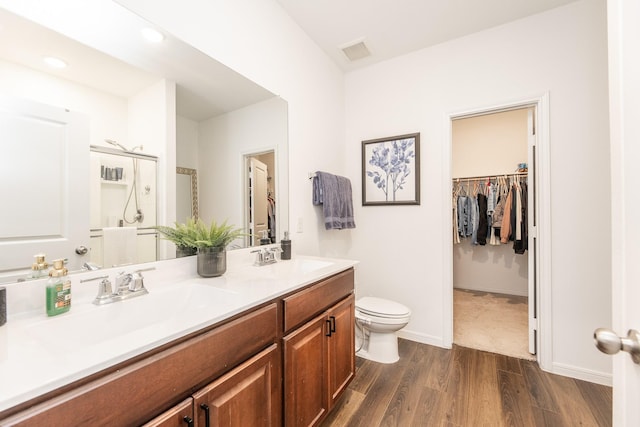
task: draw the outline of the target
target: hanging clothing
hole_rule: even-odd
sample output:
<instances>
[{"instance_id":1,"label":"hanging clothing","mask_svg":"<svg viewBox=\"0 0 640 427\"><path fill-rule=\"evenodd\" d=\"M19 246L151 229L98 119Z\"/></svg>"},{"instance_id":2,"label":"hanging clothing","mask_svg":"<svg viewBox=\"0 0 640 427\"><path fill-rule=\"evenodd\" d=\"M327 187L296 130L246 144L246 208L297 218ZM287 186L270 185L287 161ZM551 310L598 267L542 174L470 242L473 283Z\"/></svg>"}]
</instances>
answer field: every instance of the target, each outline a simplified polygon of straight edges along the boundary
<instances>
[{"instance_id":1,"label":"hanging clothing","mask_svg":"<svg viewBox=\"0 0 640 427\"><path fill-rule=\"evenodd\" d=\"M508 243L511 233L511 221L512 199L512 191L509 191L505 201L504 210L501 226L500 233L500 241L504 244Z\"/></svg>"},{"instance_id":2,"label":"hanging clothing","mask_svg":"<svg viewBox=\"0 0 640 427\"><path fill-rule=\"evenodd\" d=\"M477 240L477 244L482 245L482 246L486 245L486 239L488 231L487 208L487 198L483 193L478 193L477 197L478 209L478 221Z\"/></svg>"},{"instance_id":3,"label":"hanging clothing","mask_svg":"<svg viewBox=\"0 0 640 427\"><path fill-rule=\"evenodd\" d=\"M528 249L528 239L527 186L526 181L514 181L519 177L512 177L508 184L506 176L497 178L495 184L489 180L479 179L467 180L465 184L456 181L452 188L452 231L454 244L459 244L463 238L471 237L471 244L483 246L487 244L497 246L512 241L515 253L522 254ZM473 190L469 185L473 181Z\"/></svg>"},{"instance_id":4,"label":"hanging clothing","mask_svg":"<svg viewBox=\"0 0 640 427\"><path fill-rule=\"evenodd\" d=\"M470 201L471 208L470 209L471 225L470 223L471 229L471 239L472 239L471 243L474 245L478 244L477 240L477 236L479 221L479 211L477 199L476 197L470 197L466 198Z\"/></svg>"},{"instance_id":5,"label":"hanging clothing","mask_svg":"<svg viewBox=\"0 0 640 427\"><path fill-rule=\"evenodd\" d=\"M520 221L517 226L519 232L514 240L513 250L517 254L523 254L528 248L528 221L527 214L528 200L527 202L528 193L527 184L523 181L520 185L519 200L520 198Z\"/></svg>"},{"instance_id":6,"label":"hanging clothing","mask_svg":"<svg viewBox=\"0 0 640 427\"><path fill-rule=\"evenodd\" d=\"M472 218L471 211L472 209L471 198L466 196L459 196L457 201L458 207L458 232L461 237L467 237L472 235Z\"/></svg>"},{"instance_id":7,"label":"hanging clothing","mask_svg":"<svg viewBox=\"0 0 640 427\"><path fill-rule=\"evenodd\" d=\"M458 218L458 199L460 190L459 187L454 188L452 198L452 223L453 227L452 231L453 237L453 244L458 244L461 242L460 238Z\"/></svg>"},{"instance_id":8,"label":"hanging clothing","mask_svg":"<svg viewBox=\"0 0 640 427\"><path fill-rule=\"evenodd\" d=\"M272 243L276 242L277 231L276 229L275 200L269 195L267 199L268 203L268 223L269 237Z\"/></svg>"}]
</instances>

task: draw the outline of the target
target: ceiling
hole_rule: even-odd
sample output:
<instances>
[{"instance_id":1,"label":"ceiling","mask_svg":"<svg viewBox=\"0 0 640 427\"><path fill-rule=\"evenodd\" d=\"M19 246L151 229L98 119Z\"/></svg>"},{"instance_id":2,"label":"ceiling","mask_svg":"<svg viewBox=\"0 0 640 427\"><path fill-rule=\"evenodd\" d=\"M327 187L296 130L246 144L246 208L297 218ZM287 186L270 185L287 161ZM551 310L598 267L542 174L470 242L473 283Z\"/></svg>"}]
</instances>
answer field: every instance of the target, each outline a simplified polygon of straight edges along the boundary
<instances>
[{"instance_id":1,"label":"ceiling","mask_svg":"<svg viewBox=\"0 0 640 427\"><path fill-rule=\"evenodd\" d=\"M277 0L285 10L309 36L344 71L352 70L450 40L500 25L570 3L576 0L388 0ZM371 56L350 62L340 48L363 40L371 52Z\"/></svg>"},{"instance_id":2,"label":"ceiling","mask_svg":"<svg viewBox=\"0 0 640 427\"><path fill-rule=\"evenodd\" d=\"M178 114L196 121L200 121L271 98L273 94L194 48L167 34L164 41L153 47L140 36L140 29L151 25L138 16L110 0L93 0L89 2L59 0L55 2L41 2L36 9L20 8L26 1L15 2L17 12L34 12L31 21L0 7L0 59L18 64L125 98L135 95L163 78L176 82L176 107ZM69 66L61 70L49 69L42 61L42 57L51 55L62 58ZM74 14L70 16L62 5L73 5Z\"/></svg>"}]
</instances>

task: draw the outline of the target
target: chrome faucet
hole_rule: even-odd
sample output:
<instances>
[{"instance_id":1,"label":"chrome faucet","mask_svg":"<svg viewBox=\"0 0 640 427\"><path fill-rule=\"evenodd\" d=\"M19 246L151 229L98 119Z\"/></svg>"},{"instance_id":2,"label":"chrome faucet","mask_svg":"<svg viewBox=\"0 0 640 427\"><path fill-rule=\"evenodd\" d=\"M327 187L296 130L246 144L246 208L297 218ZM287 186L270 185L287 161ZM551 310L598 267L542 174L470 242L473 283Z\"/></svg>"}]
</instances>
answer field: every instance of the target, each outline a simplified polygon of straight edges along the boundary
<instances>
[{"instance_id":1,"label":"chrome faucet","mask_svg":"<svg viewBox=\"0 0 640 427\"><path fill-rule=\"evenodd\" d=\"M86 270L93 271L99 270L100 268L101 267L96 264L91 262L85 262L82 267L82 270Z\"/></svg>"},{"instance_id":2,"label":"chrome faucet","mask_svg":"<svg viewBox=\"0 0 640 427\"><path fill-rule=\"evenodd\" d=\"M144 279L141 273L145 271L155 270L155 266L150 268L137 270L132 273L126 273L123 271L118 274L115 279L115 289L113 289L108 276L103 276L81 280L81 283L97 280L101 280L99 287L98 294L93 302L96 305L102 305L131 298L138 296L147 294L148 292L144 285Z\"/></svg>"},{"instance_id":3,"label":"chrome faucet","mask_svg":"<svg viewBox=\"0 0 640 427\"><path fill-rule=\"evenodd\" d=\"M276 254L283 251L278 247L270 247L272 248L257 249L250 252L252 253L256 253L256 258L253 266L262 266L275 263L277 263Z\"/></svg>"}]
</instances>

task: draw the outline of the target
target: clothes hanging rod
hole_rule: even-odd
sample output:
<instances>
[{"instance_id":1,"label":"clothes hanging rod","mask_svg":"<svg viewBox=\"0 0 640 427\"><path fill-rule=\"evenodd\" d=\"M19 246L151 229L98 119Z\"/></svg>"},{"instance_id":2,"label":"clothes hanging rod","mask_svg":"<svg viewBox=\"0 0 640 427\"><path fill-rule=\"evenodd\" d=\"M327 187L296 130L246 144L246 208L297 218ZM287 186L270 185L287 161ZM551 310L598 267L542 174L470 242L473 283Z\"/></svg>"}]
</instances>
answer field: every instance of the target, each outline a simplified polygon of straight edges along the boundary
<instances>
[{"instance_id":1,"label":"clothes hanging rod","mask_svg":"<svg viewBox=\"0 0 640 427\"><path fill-rule=\"evenodd\" d=\"M528 171L526 172L517 172L505 174L487 175L480 176L462 177L458 177L452 178L453 181L466 180L476 180L496 178L505 177L517 177L524 176L528 175Z\"/></svg>"}]
</instances>

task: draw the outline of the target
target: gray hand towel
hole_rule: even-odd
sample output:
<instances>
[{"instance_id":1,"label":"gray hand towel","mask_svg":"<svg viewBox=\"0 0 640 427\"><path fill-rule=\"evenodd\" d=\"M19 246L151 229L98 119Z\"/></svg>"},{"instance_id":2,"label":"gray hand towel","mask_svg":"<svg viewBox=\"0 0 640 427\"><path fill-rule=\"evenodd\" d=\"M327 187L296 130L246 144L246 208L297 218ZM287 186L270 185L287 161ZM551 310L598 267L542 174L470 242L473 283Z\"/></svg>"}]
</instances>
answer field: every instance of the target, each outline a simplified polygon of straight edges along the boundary
<instances>
[{"instance_id":1,"label":"gray hand towel","mask_svg":"<svg viewBox=\"0 0 640 427\"><path fill-rule=\"evenodd\" d=\"M352 192L350 180L347 178L323 172L317 171L313 181L313 204L316 205L322 204L324 220L326 229L338 229L355 228L355 223L353 213Z\"/></svg>"}]
</instances>

